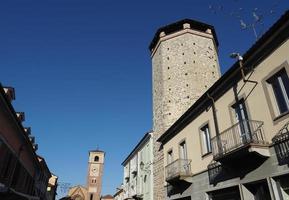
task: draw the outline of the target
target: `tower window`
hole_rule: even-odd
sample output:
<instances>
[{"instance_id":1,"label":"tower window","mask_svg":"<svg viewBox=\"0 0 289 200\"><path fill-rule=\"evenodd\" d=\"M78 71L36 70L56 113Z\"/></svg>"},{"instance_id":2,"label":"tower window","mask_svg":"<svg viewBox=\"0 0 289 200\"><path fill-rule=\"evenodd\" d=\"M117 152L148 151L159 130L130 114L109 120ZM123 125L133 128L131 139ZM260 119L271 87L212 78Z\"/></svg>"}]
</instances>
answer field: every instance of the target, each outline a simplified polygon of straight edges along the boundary
<instances>
[{"instance_id":1,"label":"tower window","mask_svg":"<svg viewBox=\"0 0 289 200\"><path fill-rule=\"evenodd\" d=\"M94 159L95 162L98 162L99 161L99 157L97 156L95 156Z\"/></svg>"}]
</instances>

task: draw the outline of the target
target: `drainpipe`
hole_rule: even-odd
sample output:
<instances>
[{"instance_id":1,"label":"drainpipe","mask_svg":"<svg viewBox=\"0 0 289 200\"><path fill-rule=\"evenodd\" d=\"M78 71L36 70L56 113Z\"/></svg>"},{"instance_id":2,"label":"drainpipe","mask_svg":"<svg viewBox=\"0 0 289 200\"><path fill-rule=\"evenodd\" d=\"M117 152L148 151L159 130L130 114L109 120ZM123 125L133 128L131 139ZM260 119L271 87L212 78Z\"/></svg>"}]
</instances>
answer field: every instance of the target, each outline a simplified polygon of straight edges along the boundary
<instances>
[{"instance_id":1,"label":"drainpipe","mask_svg":"<svg viewBox=\"0 0 289 200\"><path fill-rule=\"evenodd\" d=\"M211 97L209 93L207 93L207 97L212 101L212 110L214 122L216 135L217 137L217 144L219 152L223 151L222 150L221 141L219 136L220 134L218 124L217 116L216 114L215 101L213 97Z\"/></svg>"}]
</instances>

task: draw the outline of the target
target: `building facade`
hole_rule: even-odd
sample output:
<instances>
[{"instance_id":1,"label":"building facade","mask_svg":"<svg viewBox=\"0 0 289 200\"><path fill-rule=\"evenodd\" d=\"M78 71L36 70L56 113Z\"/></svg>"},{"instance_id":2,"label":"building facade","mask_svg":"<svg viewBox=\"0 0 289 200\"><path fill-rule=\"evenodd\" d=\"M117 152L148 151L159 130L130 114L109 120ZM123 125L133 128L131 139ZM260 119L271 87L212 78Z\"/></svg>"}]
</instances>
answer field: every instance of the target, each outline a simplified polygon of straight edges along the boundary
<instances>
[{"instance_id":1,"label":"building facade","mask_svg":"<svg viewBox=\"0 0 289 200\"><path fill-rule=\"evenodd\" d=\"M71 187L68 192L68 196L62 198L62 200L87 200L89 199L87 189L86 187L78 185L78 186Z\"/></svg>"},{"instance_id":2,"label":"building facade","mask_svg":"<svg viewBox=\"0 0 289 200\"><path fill-rule=\"evenodd\" d=\"M25 128L22 123L25 119L25 116L23 112L15 112L12 102L15 98L15 92L13 87L3 87L0 83L0 159L0 199L16 199L20 200L25 199L33 199L46 200L46 191L49 177L51 176L49 169L44 159L38 156L36 153L38 146L35 142L35 138L31 134L31 128Z\"/></svg>"},{"instance_id":3,"label":"building facade","mask_svg":"<svg viewBox=\"0 0 289 200\"><path fill-rule=\"evenodd\" d=\"M122 187L123 192L122 197L124 199L134 199L153 200L153 175L152 177L153 169L153 137L151 132L145 135L129 155L122 164L124 168L124 177Z\"/></svg>"},{"instance_id":4,"label":"building facade","mask_svg":"<svg viewBox=\"0 0 289 200\"><path fill-rule=\"evenodd\" d=\"M163 164L163 153L157 140L208 88L220 77L220 73L217 50L218 44L215 32L213 27L207 24L192 20L187 19L162 27L157 31L151 43L149 48L151 52L153 77L153 121L154 143L154 200L164 200L165 189L163 186L164 175Z\"/></svg>"},{"instance_id":5,"label":"building facade","mask_svg":"<svg viewBox=\"0 0 289 200\"><path fill-rule=\"evenodd\" d=\"M284 200L289 199L289 54L289 10L242 56L238 54L233 54L239 59L228 71L200 96L198 100L157 140L163 144L165 177L162 181L162 186L166 186L165 199L224 200L250 200L254 199L275 200Z\"/></svg>"}]
</instances>

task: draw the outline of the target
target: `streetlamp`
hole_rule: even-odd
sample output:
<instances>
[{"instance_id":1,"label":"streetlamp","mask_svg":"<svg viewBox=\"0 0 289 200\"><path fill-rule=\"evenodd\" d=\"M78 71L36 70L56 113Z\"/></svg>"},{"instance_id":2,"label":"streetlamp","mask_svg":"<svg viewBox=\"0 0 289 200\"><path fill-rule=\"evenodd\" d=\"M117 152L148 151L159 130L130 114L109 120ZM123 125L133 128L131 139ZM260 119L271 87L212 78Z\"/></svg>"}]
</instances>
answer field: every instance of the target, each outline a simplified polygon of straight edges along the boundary
<instances>
[{"instance_id":1,"label":"streetlamp","mask_svg":"<svg viewBox=\"0 0 289 200\"><path fill-rule=\"evenodd\" d=\"M244 71L243 66L243 57L238 53L234 52L230 54L230 57L238 60L239 64L239 66L241 73L243 81L246 82Z\"/></svg>"}]
</instances>

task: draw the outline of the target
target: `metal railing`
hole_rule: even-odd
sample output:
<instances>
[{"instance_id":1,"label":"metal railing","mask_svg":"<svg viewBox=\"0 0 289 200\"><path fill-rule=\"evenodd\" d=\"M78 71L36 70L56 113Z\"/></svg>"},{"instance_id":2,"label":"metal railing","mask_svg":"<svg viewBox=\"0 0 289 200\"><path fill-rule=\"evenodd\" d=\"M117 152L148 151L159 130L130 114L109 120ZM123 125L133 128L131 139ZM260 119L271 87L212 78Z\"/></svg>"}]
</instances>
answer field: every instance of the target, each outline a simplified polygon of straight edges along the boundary
<instances>
[{"instance_id":1,"label":"metal railing","mask_svg":"<svg viewBox=\"0 0 289 200\"><path fill-rule=\"evenodd\" d=\"M262 126L263 126L263 122L261 121L249 120L242 120L224 131L217 136L216 136L211 139L212 149L214 159L221 157L228 153L248 144L267 144L263 131Z\"/></svg>"},{"instance_id":2,"label":"metal railing","mask_svg":"<svg viewBox=\"0 0 289 200\"><path fill-rule=\"evenodd\" d=\"M166 166L166 179L167 181L183 176L190 176L192 175L191 170L191 160L187 159L178 159L174 161Z\"/></svg>"},{"instance_id":3,"label":"metal railing","mask_svg":"<svg viewBox=\"0 0 289 200\"><path fill-rule=\"evenodd\" d=\"M279 162L285 161L283 160L285 159L289 159L289 122L287 122L280 130L272 139L272 141L274 144L275 151Z\"/></svg>"}]
</instances>

